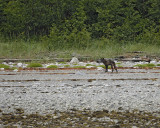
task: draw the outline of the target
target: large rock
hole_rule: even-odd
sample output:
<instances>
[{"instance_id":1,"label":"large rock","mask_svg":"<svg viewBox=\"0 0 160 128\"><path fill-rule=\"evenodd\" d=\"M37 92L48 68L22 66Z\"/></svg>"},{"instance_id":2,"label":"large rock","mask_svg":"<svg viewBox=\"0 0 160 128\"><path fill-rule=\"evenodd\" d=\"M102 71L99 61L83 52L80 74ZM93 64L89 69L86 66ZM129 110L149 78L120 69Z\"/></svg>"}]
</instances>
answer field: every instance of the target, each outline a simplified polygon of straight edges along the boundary
<instances>
[{"instance_id":1,"label":"large rock","mask_svg":"<svg viewBox=\"0 0 160 128\"><path fill-rule=\"evenodd\" d=\"M70 62L71 64L75 64L79 63L79 61L76 57L72 57L72 60Z\"/></svg>"},{"instance_id":2,"label":"large rock","mask_svg":"<svg viewBox=\"0 0 160 128\"><path fill-rule=\"evenodd\" d=\"M22 67L24 65L21 63L17 63L17 67Z\"/></svg>"}]
</instances>

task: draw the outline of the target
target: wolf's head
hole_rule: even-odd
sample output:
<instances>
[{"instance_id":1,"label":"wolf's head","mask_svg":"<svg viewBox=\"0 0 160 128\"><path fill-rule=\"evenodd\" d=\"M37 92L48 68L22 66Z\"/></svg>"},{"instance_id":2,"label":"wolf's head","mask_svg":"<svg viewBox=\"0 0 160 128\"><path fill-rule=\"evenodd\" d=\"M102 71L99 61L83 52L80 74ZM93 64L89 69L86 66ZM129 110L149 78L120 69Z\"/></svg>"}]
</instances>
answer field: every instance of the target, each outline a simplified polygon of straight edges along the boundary
<instances>
[{"instance_id":1,"label":"wolf's head","mask_svg":"<svg viewBox=\"0 0 160 128\"><path fill-rule=\"evenodd\" d=\"M98 58L97 63L102 63L106 60L103 58L99 59Z\"/></svg>"}]
</instances>

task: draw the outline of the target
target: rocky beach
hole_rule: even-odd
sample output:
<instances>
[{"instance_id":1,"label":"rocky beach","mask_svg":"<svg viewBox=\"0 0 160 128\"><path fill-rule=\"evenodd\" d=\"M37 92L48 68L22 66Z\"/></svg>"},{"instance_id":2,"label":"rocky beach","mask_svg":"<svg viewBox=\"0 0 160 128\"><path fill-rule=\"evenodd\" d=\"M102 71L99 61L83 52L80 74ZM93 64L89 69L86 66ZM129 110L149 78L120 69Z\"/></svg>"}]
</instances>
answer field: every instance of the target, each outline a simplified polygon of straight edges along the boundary
<instances>
[{"instance_id":1,"label":"rocky beach","mask_svg":"<svg viewBox=\"0 0 160 128\"><path fill-rule=\"evenodd\" d=\"M102 112L107 111L108 113L119 112L123 113L127 111L131 113L135 111L143 113L145 112L152 113L154 117L160 119L160 68L155 68L149 69L131 68L136 63L126 62L120 64L129 68L119 68L118 73L109 71L110 72L105 72L103 68L94 68L91 66L87 68L83 69L66 69L61 67L60 69L49 70L42 68L29 70L24 68L26 70L13 70L13 71L1 69L0 74L0 94L1 126L5 126L2 119L3 114L14 114L17 109L23 110L25 115L38 113L40 115L44 115L53 114L55 117L55 112L59 111L59 116L57 118L64 114L66 112L71 112L73 115L73 110L80 114L87 112L92 113L91 115L96 112ZM107 126L122 125L116 123L116 121L112 124ZM78 65L87 65L83 62L79 62ZM100 65L93 61L92 64L98 65ZM16 64L23 67L25 64ZM105 114L102 118L108 118ZM154 126L160 126L157 121L156 125ZM17 122L15 126L20 126ZM135 125L128 125L131 126L139 126L134 124ZM44 68L48 64L44 64ZM110 118L109 121L112 121ZM88 123L88 127L90 126Z\"/></svg>"}]
</instances>

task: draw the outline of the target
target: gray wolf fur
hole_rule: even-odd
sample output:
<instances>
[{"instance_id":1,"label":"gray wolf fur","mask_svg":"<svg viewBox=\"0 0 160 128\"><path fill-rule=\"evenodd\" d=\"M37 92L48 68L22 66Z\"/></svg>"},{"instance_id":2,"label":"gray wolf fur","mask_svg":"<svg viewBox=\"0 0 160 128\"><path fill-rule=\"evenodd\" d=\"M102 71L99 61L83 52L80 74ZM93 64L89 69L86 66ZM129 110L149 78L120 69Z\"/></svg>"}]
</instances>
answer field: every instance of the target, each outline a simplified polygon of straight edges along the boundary
<instances>
[{"instance_id":1,"label":"gray wolf fur","mask_svg":"<svg viewBox=\"0 0 160 128\"><path fill-rule=\"evenodd\" d=\"M101 62L105 65L106 71L107 73L108 71L108 66L111 65L112 73L115 68L116 72L118 72L116 65L114 61L110 59L100 58L102 59L97 60L98 63L102 63Z\"/></svg>"}]
</instances>

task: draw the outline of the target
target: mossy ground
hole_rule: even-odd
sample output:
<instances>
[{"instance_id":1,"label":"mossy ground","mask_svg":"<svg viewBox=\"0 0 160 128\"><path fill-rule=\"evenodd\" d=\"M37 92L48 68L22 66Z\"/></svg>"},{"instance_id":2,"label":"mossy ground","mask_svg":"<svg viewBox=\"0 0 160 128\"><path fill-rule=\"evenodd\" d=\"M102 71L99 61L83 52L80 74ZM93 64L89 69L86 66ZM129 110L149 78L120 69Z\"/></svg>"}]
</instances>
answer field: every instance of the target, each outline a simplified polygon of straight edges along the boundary
<instances>
[{"instance_id":1,"label":"mossy ground","mask_svg":"<svg viewBox=\"0 0 160 128\"><path fill-rule=\"evenodd\" d=\"M0 112L0 122L4 127L5 128L16 128L19 126L25 128L31 127L36 128L47 128L52 127L56 128L60 127L69 128L75 127L76 128L85 128L89 127L96 128L104 128L108 127L113 128L129 128L133 126L140 127L152 127L156 128L160 127L160 116L156 116L160 114L160 113L154 113L139 111L137 110L121 112L123 111L111 111L105 110L99 111L81 110L77 110L73 109L66 112L55 111L54 113L46 115L41 115L37 113L31 114L25 114L23 109L19 108L20 109L16 109L14 113L3 113L3 111Z\"/></svg>"},{"instance_id":2,"label":"mossy ground","mask_svg":"<svg viewBox=\"0 0 160 128\"><path fill-rule=\"evenodd\" d=\"M11 68L9 66L4 64L0 64L0 68L9 69Z\"/></svg>"},{"instance_id":3,"label":"mossy ground","mask_svg":"<svg viewBox=\"0 0 160 128\"><path fill-rule=\"evenodd\" d=\"M152 68L156 66L157 65L153 64L149 63L151 64L138 64L133 67L145 68L148 67L148 68Z\"/></svg>"},{"instance_id":4,"label":"mossy ground","mask_svg":"<svg viewBox=\"0 0 160 128\"><path fill-rule=\"evenodd\" d=\"M43 67L42 64L38 63L30 63L30 65L29 63L27 67L31 68L34 67Z\"/></svg>"},{"instance_id":5,"label":"mossy ground","mask_svg":"<svg viewBox=\"0 0 160 128\"><path fill-rule=\"evenodd\" d=\"M51 65L46 68L54 69L57 69L59 67L56 65Z\"/></svg>"}]
</instances>

